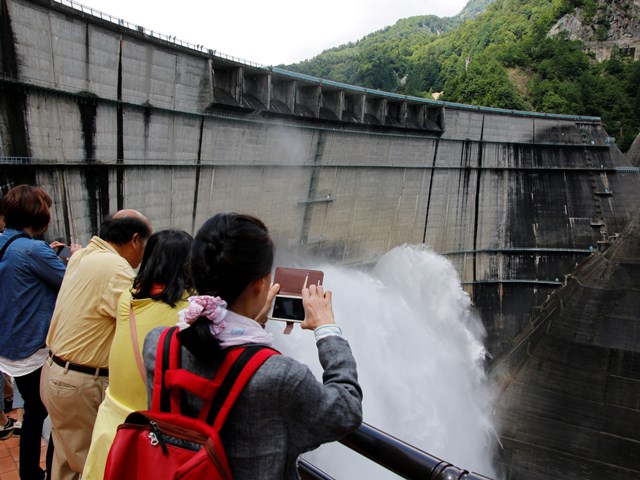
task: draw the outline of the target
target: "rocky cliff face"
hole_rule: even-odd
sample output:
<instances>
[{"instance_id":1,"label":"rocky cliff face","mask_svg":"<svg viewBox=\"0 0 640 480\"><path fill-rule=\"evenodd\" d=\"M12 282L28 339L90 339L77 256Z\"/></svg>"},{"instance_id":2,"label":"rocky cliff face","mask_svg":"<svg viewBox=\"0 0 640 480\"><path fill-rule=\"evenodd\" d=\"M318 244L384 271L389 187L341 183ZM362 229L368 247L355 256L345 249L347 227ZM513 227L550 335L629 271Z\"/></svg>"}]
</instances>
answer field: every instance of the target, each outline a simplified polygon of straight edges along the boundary
<instances>
[{"instance_id":1,"label":"rocky cliff face","mask_svg":"<svg viewBox=\"0 0 640 480\"><path fill-rule=\"evenodd\" d=\"M614 47L619 48L622 54L640 61L640 0L587 0L584 5L573 12L562 17L552 28L548 35L557 35L563 32L567 32L570 39L583 41L588 49L594 53L597 60L601 61L609 58Z\"/></svg>"}]
</instances>

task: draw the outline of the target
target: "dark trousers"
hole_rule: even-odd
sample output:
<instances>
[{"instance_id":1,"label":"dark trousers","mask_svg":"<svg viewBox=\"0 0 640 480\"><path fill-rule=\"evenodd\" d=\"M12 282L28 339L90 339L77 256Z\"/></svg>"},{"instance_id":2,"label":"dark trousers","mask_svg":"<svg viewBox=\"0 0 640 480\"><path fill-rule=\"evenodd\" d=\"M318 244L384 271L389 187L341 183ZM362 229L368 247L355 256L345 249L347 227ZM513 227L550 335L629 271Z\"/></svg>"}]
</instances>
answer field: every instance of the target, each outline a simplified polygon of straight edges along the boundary
<instances>
[{"instance_id":1,"label":"dark trousers","mask_svg":"<svg viewBox=\"0 0 640 480\"><path fill-rule=\"evenodd\" d=\"M44 472L40 467L40 459L42 432L44 420L47 416L47 411L40 398L40 385L41 368L27 375L18 377L13 377L24 400L24 415L21 433L19 458L20 466L19 472L21 480L39 480L44 478Z\"/></svg>"}]
</instances>

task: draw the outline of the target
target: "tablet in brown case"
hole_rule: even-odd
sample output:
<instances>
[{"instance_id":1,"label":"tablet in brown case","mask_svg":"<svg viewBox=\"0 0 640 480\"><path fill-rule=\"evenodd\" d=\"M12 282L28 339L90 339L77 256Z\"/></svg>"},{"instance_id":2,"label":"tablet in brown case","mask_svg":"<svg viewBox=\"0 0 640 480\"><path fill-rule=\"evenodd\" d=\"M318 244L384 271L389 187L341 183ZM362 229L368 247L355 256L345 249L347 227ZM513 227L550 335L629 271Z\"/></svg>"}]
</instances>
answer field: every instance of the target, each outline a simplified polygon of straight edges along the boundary
<instances>
[{"instance_id":1,"label":"tablet in brown case","mask_svg":"<svg viewBox=\"0 0 640 480\"><path fill-rule=\"evenodd\" d=\"M279 294L284 295L301 296L302 289L304 286L317 285L322 285L323 279L323 271L283 267L277 267L275 271L274 282L279 284L280 286Z\"/></svg>"}]
</instances>

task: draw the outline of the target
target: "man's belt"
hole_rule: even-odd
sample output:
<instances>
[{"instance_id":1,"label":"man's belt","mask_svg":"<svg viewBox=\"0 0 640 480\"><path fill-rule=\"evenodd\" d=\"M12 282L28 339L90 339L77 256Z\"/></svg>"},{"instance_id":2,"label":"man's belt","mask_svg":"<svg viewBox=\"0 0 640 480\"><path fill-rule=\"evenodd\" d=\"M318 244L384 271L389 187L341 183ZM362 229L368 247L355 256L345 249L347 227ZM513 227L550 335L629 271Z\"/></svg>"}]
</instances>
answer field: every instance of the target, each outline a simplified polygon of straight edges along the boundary
<instances>
[{"instance_id":1,"label":"man's belt","mask_svg":"<svg viewBox=\"0 0 640 480\"><path fill-rule=\"evenodd\" d=\"M57 356L49 352L49 355L53 362L62 367L70 370L79 372L95 376L95 375L104 377L108 377L109 373L108 368L96 368L88 366L75 364L64 360Z\"/></svg>"}]
</instances>

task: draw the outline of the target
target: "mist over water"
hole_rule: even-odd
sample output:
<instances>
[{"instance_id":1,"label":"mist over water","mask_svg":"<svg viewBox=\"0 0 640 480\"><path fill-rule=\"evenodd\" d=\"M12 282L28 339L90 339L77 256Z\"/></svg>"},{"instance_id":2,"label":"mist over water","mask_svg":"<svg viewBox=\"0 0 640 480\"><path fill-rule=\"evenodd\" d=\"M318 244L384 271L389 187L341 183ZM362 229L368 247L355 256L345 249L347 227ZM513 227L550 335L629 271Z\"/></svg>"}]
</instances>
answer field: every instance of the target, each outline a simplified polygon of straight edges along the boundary
<instances>
[{"instance_id":1,"label":"mist over water","mask_svg":"<svg viewBox=\"0 0 640 480\"><path fill-rule=\"evenodd\" d=\"M402 246L394 249L383 256L372 270L366 272L328 264L304 264L308 267L325 271L324 285L332 291L335 316L351 346L358 365L359 380L364 393L363 405L365 422L461 468L495 477L490 448L494 434L490 416L492 406L483 365L485 350L483 344L484 330L480 320L473 312L469 297L461 288L457 272L447 260L422 246ZM355 478L384 479L398 477L341 445L334 442L302 456L337 479ZM307 364L320 380L322 371L317 356L313 334L296 325L290 336L282 335L285 323L270 321L268 328L274 335L275 346L283 352Z\"/></svg>"}]
</instances>

